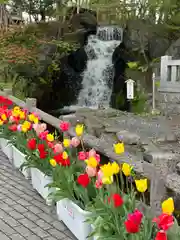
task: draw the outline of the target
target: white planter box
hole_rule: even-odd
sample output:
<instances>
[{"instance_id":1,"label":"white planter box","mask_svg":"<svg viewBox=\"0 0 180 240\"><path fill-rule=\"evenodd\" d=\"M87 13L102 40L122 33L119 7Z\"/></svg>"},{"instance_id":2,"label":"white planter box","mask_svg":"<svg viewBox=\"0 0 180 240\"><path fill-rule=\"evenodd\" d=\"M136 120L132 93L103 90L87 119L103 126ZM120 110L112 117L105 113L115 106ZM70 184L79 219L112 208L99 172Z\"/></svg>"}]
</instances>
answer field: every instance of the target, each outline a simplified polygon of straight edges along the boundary
<instances>
[{"instance_id":1,"label":"white planter box","mask_svg":"<svg viewBox=\"0 0 180 240\"><path fill-rule=\"evenodd\" d=\"M9 141L7 139L1 138L0 139L0 143L1 149L6 156L7 156L11 163L12 163L13 155L12 144L9 144Z\"/></svg>"},{"instance_id":2,"label":"white planter box","mask_svg":"<svg viewBox=\"0 0 180 240\"><path fill-rule=\"evenodd\" d=\"M89 217L91 213L83 210L78 206L68 199L64 199L57 202L57 213L58 219L64 222L64 223L69 229L76 237L78 240L82 240L91 239L93 238L87 238L88 236L91 232L91 226L89 223L85 222L87 218L88 217Z\"/></svg>"},{"instance_id":3,"label":"white planter box","mask_svg":"<svg viewBox=\"0 0 180 240\"><path fill-rule=\"evenodd\" d=\"M13 164L15 168L19 169L21 166L26 160L25 157L27 157L14 146L12 146L13 154ZM30 179L30 169L24 169L21 171L23 175L24 175L26 179Z\"/></svg>"},{"instance_id":4,"label":"white planter box","mask_svg":"<svg viewBox=\"0 0 180 240\"><path fill-rule=\"evenodd\" d=\"M47 185L51 183L52 183L52 177L47 176L39 170L36 168L31 168L31 180L33 188L36 189L36 190L43 198L44 199L46 200L46 204L49 205L53 204L52 203L52 200L48 199L48 195L53 192L53 189L49 189L48 187L44 187Z\"/></svg>"},{"instance_id":5,"label":"white planter box","mask_svg":"<svg viewBox=\"0 0 180 240\"><path fill-rule=\"evenodd\" d=\"M93 240L98 240L98 236L94 235L96 236L93 236ZM92 233L94 230L94 226L92 224L91 227Z\"/></svg>"}]
</instances>

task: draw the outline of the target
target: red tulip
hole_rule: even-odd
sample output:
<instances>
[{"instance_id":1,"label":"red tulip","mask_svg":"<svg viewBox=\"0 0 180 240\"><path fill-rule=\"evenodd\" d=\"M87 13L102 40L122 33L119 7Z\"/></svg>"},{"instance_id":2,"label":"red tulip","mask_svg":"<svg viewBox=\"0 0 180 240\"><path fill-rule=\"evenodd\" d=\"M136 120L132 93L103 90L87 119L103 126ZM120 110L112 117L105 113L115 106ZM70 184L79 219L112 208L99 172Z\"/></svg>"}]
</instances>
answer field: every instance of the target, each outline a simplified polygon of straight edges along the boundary
<instances>
[{"instance_id":1,"label":"red tulip","mask_svg":"<svg viewBox=\"0 0 180 240\"><path fill-rule=\"evenodd\" d=\"M44 152L45 150L45 145L43 144L39 144L38 143L37 148L39 151L40 152Z\"/></svg>"},{"instance_id":2,"label":"red tulip","mask_svg":"<svg viewBox=\"0 0 180 240\"><path fill-rule=\"evenodd\" d=\"M69 156L67 159L63 159L63 157L62 152L61 154L55 155L53 158L56 160L57 164L64 166L70 166L70 161Z\"/></svg>"},{"instance_id":3,"label":"red tulip","mask_svg":"<svg viewBox=\"0 0 180 240\"><path fill-rule=\"evenodd\" d=\"M134 213L130 214L128 214L128 219L130 219L135 223L138 225L140 225L143 217L143 214L137 209L135 209Z\"/></svg>"},{"instance_id":4,"label":"red tulip","mask_svg":"<svg viewBox=\"0 0 180 240\"><path fill-rule=\"evenodd\" d=\"M35 150L36 148L36 139L34 138L30 139L29 139L27 143L27 148L31 150Z\"/></svg>"},{"instance_id":5,"label":"red tulip","mask_svg":"<svg viewBox=\"0 0 180 240\"><path fill-rule=\"evenodd\" d=\"M67 122L64 121L60 123L60 128L62 132L65 132L69 130L70 124L71 123Z\"/></svg>"},{"instance_id":6,"label":"red tulip","mask_svg":"<svg viewBox=\"0 0 180 240\"><path fill-rule=\"evenodd\" d=\"M122 197L118 194L113 194L112 196L108 198L108 200L109 204L111 200L113 201L114 205L115 208L119 207L123 205L123 201Z\"/></svg>"},{"instance_id":7,"label":"red tulip","mask_svg":"<svg viewBox=\"0 0 180 240\"><path fill-rule=\"evenodd\" d=\"M40 151L42 152L39 152L39 155L40 159L45 159L46 158L48 153L44 151Z\"/></svg>"},{"instance_id":8,"label":"red tulip","mask_svg":"<svg viewBox=\"0 0 180 240\"><path fill-rule=\"evenodd\" d=\"M140 225L143 217L143 215L140 211L136 209L134 212L135 213L129 214L128 213L128 218L126 222L125 220L125 224L124 222L126 229L126 231L129 233L135 233L139 232Z\"/></svg>"},{"instance_id":9,"label":"red tulip","mask_svg":"<svg viewBox=\"0 0 180 240\"><path fill-rule=\"evenodd\" d=\"M155 239L156 240L167 240L167 236L165 232L163 231L159 231L156 236Z\"/></svg>"},{"instance_id":10,"label":"red tulip","mask_svg":"<svg viewBox=\"0 0 180 240\"><path fill-rule=\"evenodd\" d=\"M130 233L135 233L139 232L139 225L138 225L133 222L134 221L128 220L124 222L126 229L127 232Z\"/></svg>"},{"instance_id":11,"label":"red tulip","mask_svg":"<svg viewBox=\"0 0 180 240\"><path fill-rule=\"evenodd\" d=\"M79 175L79 177L77 179L78 185L79 183L82 187L86 188L90 182L90 178L89 177L86 173L84 174Z\"/></svg>"},{"instance_id":12,"label":"red tulip","mask_svg":"<svg viewBox=\"0 0 180 240\"><path fill-rule=\"evenodd\" d=\"M162 214L158 217L153 219L153 223L154 222L157 224L158 228L165 231L169 229L174 223L174 219L172 215L164 214Z\"/></svg>"},{"instance_id":13,"label":"red tulip","mask_svg":"<svg viewBox=\"0 0 180 240\"><path fill-rule=\"evenodd\" d=\"M8 129L14 132L17 131L17 124L14 124L10 126L9 125Z\"/></svg>"}]
</instances>

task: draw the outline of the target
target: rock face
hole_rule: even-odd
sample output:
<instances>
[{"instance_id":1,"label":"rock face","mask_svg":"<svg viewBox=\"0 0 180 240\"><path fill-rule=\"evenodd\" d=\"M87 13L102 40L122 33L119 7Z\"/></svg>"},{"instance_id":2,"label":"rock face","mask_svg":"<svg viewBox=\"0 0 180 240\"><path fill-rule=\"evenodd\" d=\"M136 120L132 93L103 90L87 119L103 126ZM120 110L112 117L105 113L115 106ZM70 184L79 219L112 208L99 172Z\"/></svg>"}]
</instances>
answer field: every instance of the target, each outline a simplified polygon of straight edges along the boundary
<instances>
[{"instance_id":1,"label":"rock face","mask_svg":"<svg viewBox=\"0 0 180 240\"><path fill-rule=\"evenodd\" d=\"M180 199L180 191L178 187L180 184L179 166L180 162L180 151L178 151L179 147L177 137L177 132L173 132L167 123L167 120L163 117L142 117L131 113L123 112L113 109L106 109L91 110L87 108L83 108L76 111L74 115L61 116L60 119L69 120L72 126L76 125L78 120L86 125L86 131L84 135L84 141L87 146L95 148L101 154L120 163L127 162L132 165L133 165L137 175L149 178L150 180L150 203L153 210L157 215L161 210L161 202L168 196L172 196L168 189L170 189L176 197L176 205ZM120 141L124 141L126 154L116 155L113 149L113 144ZM75 134L73 128L70 131L70 135L74 136Z\"/></svg>"},{"instance_id":2,"label":"rock face","mask_svg":"<svg viewBox=\"0 0 180 240\"><path fill-rule=\"evenodd\" d=\"M129 111L130 105L129 107L129 102L127 101L126 94L127 96L126 89L126 85L125 80L126 82L125 70L127 67L127 62L131 60L127 50L123 42L114 50L112 57L112 61L114 68L114 73L113 84L111 100L111 107L125 111Z\"/></svg>"}]
</instances>

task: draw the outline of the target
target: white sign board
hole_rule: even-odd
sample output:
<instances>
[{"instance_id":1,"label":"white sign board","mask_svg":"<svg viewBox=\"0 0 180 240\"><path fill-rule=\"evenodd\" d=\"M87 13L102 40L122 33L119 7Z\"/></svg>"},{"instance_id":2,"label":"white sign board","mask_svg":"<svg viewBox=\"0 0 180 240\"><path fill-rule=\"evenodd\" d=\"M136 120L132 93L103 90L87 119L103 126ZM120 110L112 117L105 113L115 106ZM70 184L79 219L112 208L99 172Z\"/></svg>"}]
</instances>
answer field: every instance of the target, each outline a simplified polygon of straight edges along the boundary
<instances>
[{"instance_id":1,"label":"white sign board","mask_svg":"<svg viewBox=\"0 0 180 240\"><path fill-rule=\"evenodd\" d=\"M127 86L127 99L129 99L129 100L134 98L134 80L130 79L129 78L126 82Z\"/></svg>"}]
</instances>

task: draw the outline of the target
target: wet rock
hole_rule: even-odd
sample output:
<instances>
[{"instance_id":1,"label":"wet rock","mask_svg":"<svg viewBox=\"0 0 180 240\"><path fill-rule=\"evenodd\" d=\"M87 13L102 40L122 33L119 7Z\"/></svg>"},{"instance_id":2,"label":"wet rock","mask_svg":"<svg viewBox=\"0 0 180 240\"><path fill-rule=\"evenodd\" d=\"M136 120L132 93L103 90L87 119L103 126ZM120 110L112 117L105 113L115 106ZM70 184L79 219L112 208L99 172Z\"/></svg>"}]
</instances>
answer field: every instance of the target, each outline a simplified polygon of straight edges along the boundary
<instances>
[{"instance_id":1,"label":"wet rock","mask_svg":"<svg viewBox=\"0 0 180 240\"><path fill-rule=\"evenodd\" d=\"M122 139L125 144L134 145L134 144L136 145L140 144L140 136L135 133L132 133L125 130L121 130L123 131L120 131L116 133L117 137L121 142Z\"/></svg>"}]
</instances>

